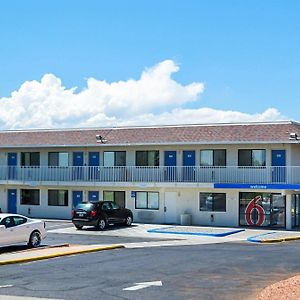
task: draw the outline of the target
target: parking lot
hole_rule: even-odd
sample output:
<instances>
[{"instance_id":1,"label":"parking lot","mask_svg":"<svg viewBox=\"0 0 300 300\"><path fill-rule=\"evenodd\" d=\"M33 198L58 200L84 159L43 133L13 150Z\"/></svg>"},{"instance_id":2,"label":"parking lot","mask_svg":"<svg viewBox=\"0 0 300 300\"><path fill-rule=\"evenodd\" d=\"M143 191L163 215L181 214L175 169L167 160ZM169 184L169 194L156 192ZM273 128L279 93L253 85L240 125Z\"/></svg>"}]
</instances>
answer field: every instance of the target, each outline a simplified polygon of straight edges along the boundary
<instances>
[{"instance_id":1,"label":"parking lot","mask_svg":"<svg viewBox=\"0 0 300 300\"><path fill-rule=\"evenodd\" d=\"M110 227L104 231L98 231L91 228L77 230L68 222L47 222L48 237L44 240L42 246L51 246L64 244L88 246L93 245L102 245L121 244L125 247L106 251L100 251L25 263L0 266L2 271L0 289L0 298L5 300L4 296L13 296L8 299L34 299L38 298L59 299L209 299L254 299L256 293L262 288L272 282L292 276L298 272L300 263L298 257L299 241L293 241L286 243L268 244L254 243L246 240L250 235L255 236L261 231L244 231L224 237L204 236L199 236L184 234L171 234L148 232L150 229L166 229L167 225L135 224L130 228L122 227ZM1 256L27 249L23 246L3 248Z\"/></svg>"}]
</instances>

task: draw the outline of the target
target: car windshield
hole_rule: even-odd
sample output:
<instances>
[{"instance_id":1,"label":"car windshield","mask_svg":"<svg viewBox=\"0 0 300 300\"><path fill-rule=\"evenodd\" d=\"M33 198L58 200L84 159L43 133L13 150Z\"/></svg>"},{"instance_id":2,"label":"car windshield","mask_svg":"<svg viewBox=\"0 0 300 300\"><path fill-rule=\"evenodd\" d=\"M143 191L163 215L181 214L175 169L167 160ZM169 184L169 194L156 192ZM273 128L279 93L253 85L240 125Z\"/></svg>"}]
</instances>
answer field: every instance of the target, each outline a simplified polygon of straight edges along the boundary
<instances>
[{"instance_id":1,"label":"car windshield","mask_svg":"<svg viewBox=\"0 0 300 300\"><path fill-rule=\"evenodd\" d=\"M92 210L94 208L94 204L92 203L81 203L79 204L78 204L76 208L77 210L80 209L88 211L88 210Z\"/></svg>"}]
</instances>

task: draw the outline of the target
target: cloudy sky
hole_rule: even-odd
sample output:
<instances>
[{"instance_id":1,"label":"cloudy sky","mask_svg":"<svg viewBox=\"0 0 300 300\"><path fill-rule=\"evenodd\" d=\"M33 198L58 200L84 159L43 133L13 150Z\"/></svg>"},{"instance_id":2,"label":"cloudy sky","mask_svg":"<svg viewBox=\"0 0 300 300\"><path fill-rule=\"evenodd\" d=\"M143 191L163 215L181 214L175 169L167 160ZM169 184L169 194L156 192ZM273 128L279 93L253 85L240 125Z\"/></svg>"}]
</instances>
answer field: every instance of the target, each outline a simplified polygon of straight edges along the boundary
<instances>
[{"instance_id":1,"label":"cloudy sky","mask_svg":"<svg viewBox=\"0 0 300 300\"><path fill-rule=\"evenodd\" d=\"M297 12L300 8L298 1L219 0L185 1L158 0L146 1L91 1L62 1L54 0L42 4L36 0L4 1L0 5L0 129L90 127L129 125L261 121L267 121L291 119L299 122L300 98L299 83L300 75L300 36L298 32L300 21Z\"/></svg>"}]
</instances>

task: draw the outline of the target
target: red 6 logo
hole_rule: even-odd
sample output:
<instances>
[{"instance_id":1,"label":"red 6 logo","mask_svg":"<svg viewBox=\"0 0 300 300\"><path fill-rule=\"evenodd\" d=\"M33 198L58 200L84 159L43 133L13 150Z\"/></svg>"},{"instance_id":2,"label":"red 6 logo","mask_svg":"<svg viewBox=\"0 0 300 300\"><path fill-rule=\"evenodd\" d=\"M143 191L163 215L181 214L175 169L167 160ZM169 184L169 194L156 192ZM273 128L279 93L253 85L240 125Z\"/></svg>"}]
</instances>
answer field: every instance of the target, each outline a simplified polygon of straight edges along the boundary
<instances>
[{"instance_id":1,"label":"red 6 logo","mask_svg":"<svg viewBox=\"0 0 300 300\"><path fill-rule=\"evenodd\" d=\"M265 212L262 206L258 204L258 200L259 202L261 200L261 196L259 195L257 196L256 196L250 201L245 210L245 215L246 223L249 225L255 225L260 226L264 223L265 217ZM258 213L258 219L256 223L254 223L251 216L254 209L256 209Z\"/></svg>"}]
</instances>

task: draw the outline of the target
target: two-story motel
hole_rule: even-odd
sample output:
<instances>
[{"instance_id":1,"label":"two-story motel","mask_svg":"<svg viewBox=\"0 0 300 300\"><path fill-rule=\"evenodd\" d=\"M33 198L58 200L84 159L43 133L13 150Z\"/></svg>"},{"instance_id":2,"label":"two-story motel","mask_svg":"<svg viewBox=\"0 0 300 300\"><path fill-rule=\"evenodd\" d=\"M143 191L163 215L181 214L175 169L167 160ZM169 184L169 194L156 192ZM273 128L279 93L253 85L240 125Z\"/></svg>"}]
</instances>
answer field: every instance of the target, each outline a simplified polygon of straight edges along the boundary
<instances>
[{"instance_id":1,"label":"two-story motel","mask_svg":"<svg viewBox=\"0 0 300 300\"><path fill-rule=\"evenodd\" d=\"M72 209L78 202L96 200L112 200L133 210L135 222L179 224L183 215L191 216L192 224L199 225L230 226L260 226L289 229L300 226L300 140L300 124L293 122L270 122L263 123L223 124L109 128L89 129L0 131L0 206L3 212L15 212L33 217L52 218L70 218Z\"/></svg>"}]
</instances>

